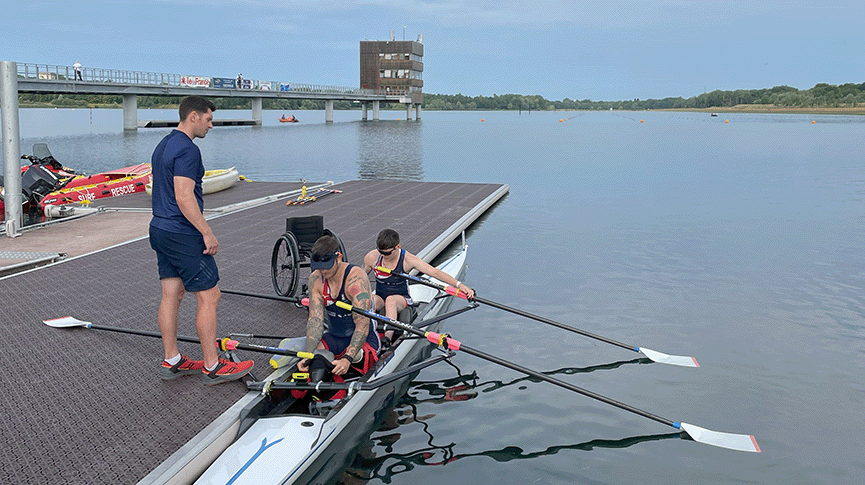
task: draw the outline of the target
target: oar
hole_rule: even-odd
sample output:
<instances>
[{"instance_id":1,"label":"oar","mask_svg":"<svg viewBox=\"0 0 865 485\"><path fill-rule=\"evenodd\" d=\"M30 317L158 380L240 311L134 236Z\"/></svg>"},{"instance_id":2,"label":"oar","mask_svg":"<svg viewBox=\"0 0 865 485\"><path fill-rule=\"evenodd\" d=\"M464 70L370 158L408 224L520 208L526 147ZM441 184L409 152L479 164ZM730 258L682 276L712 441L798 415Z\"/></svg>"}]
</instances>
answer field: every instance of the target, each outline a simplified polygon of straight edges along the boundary
<instances>
[{"instance_id":1,"label":"oar","mask_svg":"<svg viewBox=\"0 0 865 485\"><path fill-rule=\"evenodd\" d=\"M56 328L81 327L91 329L103 330L135 335L162 338L161 333L154 332L98 325L69 316L42 321L47 325ZM314 354L310 353L283 349L275 347L252 344L243 344L228 338L216 339L216 344L220 350L242 350L265 353L277 354L303 358L314 358ZM184 336L178 335L176 340L180 341L194 343L201 343L198 338Z\"/></svg>"},{"instance_id":2,"label":"oar","mask_svg":"<svg viewBox=\"0 0 865 485\"><path fill-rule=\"evenodd\" d=\"M288 302L291 303L300 304L304 306L308 306L308 298L285 297L254 293L236 290L220 289L220 293L232 294L236 295L253 297L257 298Z\"/></svg>"},{"instance_id":3,"label":"oar","mask_svg":"<svg viewBox=\"0 0 865 485\"><path fill-rule=\"evenodd\" d=\"M626 344L573 327L536 315L479 297L476 294L472 300L484 304L550 325L636 352L641 353L654 362L687 367L700 367L694 357L686 356L670 355L650 349ZM414 282L438 289L459 298L468 299L465 293L454 287L404 273L396 272L379 265L376 270L399 276Z\"/></svg>"},{"instance_id":4,"label":"oar","mask_svg":"<svg viewBox=\"0 0 865 485\"><path fill-rule=\"evenodd\" d=\"M690 424L667 419L560 380L470 347L444 334L422 331L411 326L385 316L355 307L343 301L336 301L337 306L389 324L402 329L407 332L423 337L433 343L446 349L456 351L460 350L474 356L528 375L569 390L672 427L682 430L694 440L706 444L739 451L761 452L753 435L736 434L714 431Z\"/></svg>"}]
</instances>

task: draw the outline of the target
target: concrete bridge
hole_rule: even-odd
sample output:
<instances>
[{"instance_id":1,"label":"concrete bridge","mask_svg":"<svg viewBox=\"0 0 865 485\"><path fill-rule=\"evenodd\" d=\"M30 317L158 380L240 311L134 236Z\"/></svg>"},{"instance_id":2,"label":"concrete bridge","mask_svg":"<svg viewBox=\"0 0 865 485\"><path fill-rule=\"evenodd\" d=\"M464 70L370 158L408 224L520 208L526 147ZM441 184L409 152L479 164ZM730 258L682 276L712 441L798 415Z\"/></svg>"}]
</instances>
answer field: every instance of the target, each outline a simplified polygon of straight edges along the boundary
<instances>
[{"instance_id":1,"label":"concrete bridge","mask_svg":"<svg viewBox=\"0 0 865 485\"><path fill-rule=\"evenodd\" d=\"M23 197L21 186L18 107L18 93L121 95L123 102L123 118L124 130L138 130L137 96L197 96L250 98L254 125L262 125L262 99L271 98L325 100L325 122L333 122L333 104L334 100L357 101L362 104L362 119L367 120L368 105L372 104L374 120L378 120L380 102L399 103L406 105L406 119L411 120L411 107L416 109L416 119L420 120L422 93L389 94L360 88L199 76L93 68L81 68L79 73L70 66L58 66L0 61L0 115L2 119L2 143L4 166L5 214L5 236L16 237L21 226Z\"/></svg>"},{"instance_id":2,"label":"concrete bridge","mask_svg":"<svg viewBox=\"0 0 865 485\"><path fill-rule=\"evenodd\" d=\"M416 110L416 119L420 120L421 97L407 93L398 95L366 89L326 85L188 75L82 67L78 77L73 67L26 63L15 63L17 87L18 93L122 95L123 101L123 115L124 130L138 130L137 96L180 96L197 95L213 97L237 97L250 99L254 124L262 125L262 99L267 98L325 100L325 122L333 122L333 100L356 101L362 104L362 119L367 120L368 107L372 104L373 120L379 120L379 107L381 102L405 104L406 108L406 120L412 120L411 109Z\"/></svg>"}]
</instances>

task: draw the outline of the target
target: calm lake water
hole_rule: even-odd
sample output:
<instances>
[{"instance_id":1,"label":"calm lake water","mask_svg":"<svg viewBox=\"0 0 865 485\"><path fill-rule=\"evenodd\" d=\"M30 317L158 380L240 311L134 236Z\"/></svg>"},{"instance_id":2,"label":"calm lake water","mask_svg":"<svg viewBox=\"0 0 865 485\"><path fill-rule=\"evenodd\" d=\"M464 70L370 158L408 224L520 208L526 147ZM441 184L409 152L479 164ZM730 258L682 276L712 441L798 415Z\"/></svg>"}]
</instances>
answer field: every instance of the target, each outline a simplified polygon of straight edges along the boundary
<instances>
[{"instance_id":1,"label":"calm lake water","mask_svg":"<svg viewBox=\"0 0 865 485\"><path fill-rule=\"evenodd\" d=\"M639 355L484 306L450 321L445 328L465 343L663 417L721 431L756 435L761 454L723 450L680 438L675 429L465 355L420 373L414 386L343 477L345 483L437 484L441 483L680 484L832 484L865 482L865 198L865 117L793 115L612 112L568 113L422 112L422 122L405 122L405 111L383 111L381 122L360 123L360 112L335 112L336 123L325 125L323 112L295 111L302 123L279 126L280 112L265 112L265 126L216 128L200 143L208 169L235 166L249 179L275 181L385 178L510 184L510 193L468 232L470 264L466 280L483 297L633 345L697 358L699 369L643 363ZM123 134L120 110L21 110L22 152L28 153L33 142L47 141L56 159L88 173L146 161L167 128ZM175 119L175 111L140 110L139 119ZM217 111L217 118L246 118L249 112Z\"/></svg>"}]
</instances>

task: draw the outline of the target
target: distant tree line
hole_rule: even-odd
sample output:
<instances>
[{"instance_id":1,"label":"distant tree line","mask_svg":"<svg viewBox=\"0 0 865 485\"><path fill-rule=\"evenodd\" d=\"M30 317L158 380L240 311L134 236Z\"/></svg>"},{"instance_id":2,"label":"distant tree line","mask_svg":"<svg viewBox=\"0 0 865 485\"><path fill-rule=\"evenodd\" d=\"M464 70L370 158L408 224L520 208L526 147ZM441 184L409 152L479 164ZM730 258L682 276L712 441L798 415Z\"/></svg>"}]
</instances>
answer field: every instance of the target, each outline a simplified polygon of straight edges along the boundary
<instances>
[{"instance_id":1,"label":"distant tree line","mask_svg":"<svg viewBox=\"0 0 865 485\"><path fill-rule=\"evenodd\" d=\"M550 101L539 95L526 95L510 94L472 97L464 95L424 94L423 109L428 110L511 110L534 111L569 110L631 110L727 108L739 105L760 105L787 108L818 108L865 107L865 83L834 85L820 83L810 89L802 90L784 85L765 89L740 90L730 91L717 90L688 98L676 97L657 99L614 101L573 100L568 98L558 101ZM122 107L122 96L116 95L19 94L19 105L25 107ZM277 110L324 110L326 101L264 98L262 109ZM138 96L138 107L143 109L154 108L176 108L181 98L176 96ZM212 98L218 109L250 109L250 99L227 97L223 98ZM348 101L334 101L334 110L360 109L360 104ZM395 103L382 103L381 109L405 109L403 105Z\"/></svg>"},{"instance_id":2,"label":"distant tree line","mask_svg":"<svg viewBox=\"0 0 865 485\"><path fill-rule=\"evenodd\" d=\"M424 109L429 110L605 110L613 109L620 110L686 109L698 109L732 107L739 105L761 105L791 108L818 108L865 107L865 83L855 84L832 85L821 83L808 90L800 90L785 85L766 89L761 89L726 91L718 90L687 98L677 97L658 99L611 101L574 100L567 98L560 101L550 101L538 95L517 95L513 94L469 97L461 94L453 95L424 94Z\"/></svg>"}]
</instances>

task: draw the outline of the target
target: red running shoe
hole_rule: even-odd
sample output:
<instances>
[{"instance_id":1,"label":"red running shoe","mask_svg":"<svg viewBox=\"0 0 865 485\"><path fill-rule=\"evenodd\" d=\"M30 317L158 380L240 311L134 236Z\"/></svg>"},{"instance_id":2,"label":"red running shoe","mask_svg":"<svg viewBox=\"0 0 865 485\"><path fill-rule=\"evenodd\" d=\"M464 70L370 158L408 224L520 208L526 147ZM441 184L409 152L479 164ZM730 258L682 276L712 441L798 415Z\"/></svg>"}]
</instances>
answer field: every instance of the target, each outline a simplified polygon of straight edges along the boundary
<instances>
[{"instance_id":1,"label":"red running shoe","mask_svg":"<svg viewBox=\"0 0 865 485\"><path fill-rule=\"evenodd\" d=\"M192 360L182 354L180 360L177 364L171 365L163 359L159 372L160 377L165 380L171 380L186 375L194 374L199 372L204 368L204 364L203 360Z\"/></svg>"},{"instance_id":2,"label":"red running shoe","mask_svg":"<svg viewBox=\"0 0 865 485\"><path fill-rule=\"evenodd\" d=\"M212 371L208 371L202 366L201 371L203 374L203 383L208 386L239 379L250 372L254 364L252 360L243 361L238 363L232 361L224 358L219 358L218 364Z\"/></svg>"}]
</instances>

